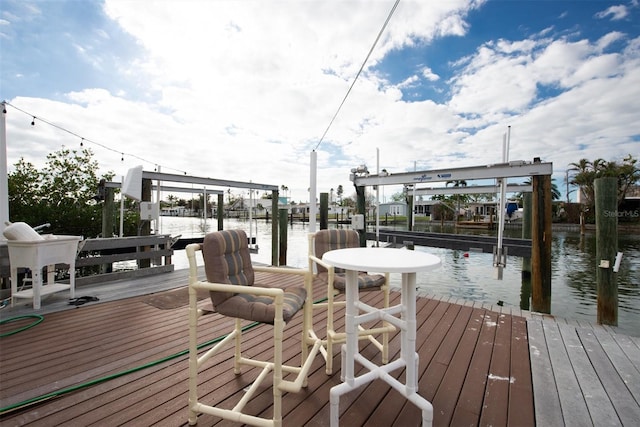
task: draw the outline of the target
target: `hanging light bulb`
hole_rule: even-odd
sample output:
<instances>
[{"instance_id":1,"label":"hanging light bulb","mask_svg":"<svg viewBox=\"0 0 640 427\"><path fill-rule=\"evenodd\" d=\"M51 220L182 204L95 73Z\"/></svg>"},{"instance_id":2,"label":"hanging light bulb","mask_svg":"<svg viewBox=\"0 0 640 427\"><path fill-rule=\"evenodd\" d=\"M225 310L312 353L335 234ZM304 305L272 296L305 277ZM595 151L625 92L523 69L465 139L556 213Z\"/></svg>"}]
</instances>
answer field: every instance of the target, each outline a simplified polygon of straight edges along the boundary
<instances>
[{"instance_id":1,"label":"hanging light bulb","mask_svg":"<svg viewBox=\"0 0 640 427\"><path fill-rule=\"evenodd\" d=\"M82 138L80 144L81 147L83 147L83 144L84 138Z\"/></svg>"},{"instance_id":2,"label":"hanging light bulb","mask_svg":"<svg viewBox=\"0 0 640 427\"><path fill-rule=\"evenodd\" d=\"M31 126L34 126L35 125L35 121L36 117L34 115L31 123Z\"/></svg>"},{"instance_id":3,"label":"hanging light bulb","mask_svg":"<svg viewBox=\"0 0 640 427\"><path fill-rule=\"evenodd\" d=\"M125 154L121 153L121 161L124 161L124 155Z\"/></svg>"}]
</instances>

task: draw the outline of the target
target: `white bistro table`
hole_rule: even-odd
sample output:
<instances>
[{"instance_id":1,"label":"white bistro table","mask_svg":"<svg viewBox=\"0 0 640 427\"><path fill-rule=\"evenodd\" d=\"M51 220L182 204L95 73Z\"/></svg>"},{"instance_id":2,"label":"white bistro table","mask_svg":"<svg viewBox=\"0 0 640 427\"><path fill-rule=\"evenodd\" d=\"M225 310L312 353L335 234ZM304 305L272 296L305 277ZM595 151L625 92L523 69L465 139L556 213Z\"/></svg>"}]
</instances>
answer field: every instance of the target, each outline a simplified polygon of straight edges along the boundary
<instances>
[{"instance_id":1,"label":"white bistro table","mask_svg":"<svg viewBox=\"0 0 640 427\"><path fill-rule=\"evenodd\" d=\"M349 248L329 251L324 254L322 259L329 264L346 270L346 315L345 319L346 341L342 348L341 369L341 379L343 383L333 387L330 392L330 426L337 426L339 422L339 399L341 395L379 378L385 381L422 410L422 426L431 426L433 418L433 406L418 394L418 380L417 375L419 359L415 350L416 344L416 272L433 270L441 265L440 258L423 252L391 248ZM358 325L375 319L387 321L401 330L401 353L399 358L379 367L358 353ZM385 309L375 308L360 301L357 283L358 271L402 273L401 304ZM406 384L401 383L389 373L403 367L406 369ZM369 371L354 378L354 366L356 361Z\"/></svg>"}]
</instances>

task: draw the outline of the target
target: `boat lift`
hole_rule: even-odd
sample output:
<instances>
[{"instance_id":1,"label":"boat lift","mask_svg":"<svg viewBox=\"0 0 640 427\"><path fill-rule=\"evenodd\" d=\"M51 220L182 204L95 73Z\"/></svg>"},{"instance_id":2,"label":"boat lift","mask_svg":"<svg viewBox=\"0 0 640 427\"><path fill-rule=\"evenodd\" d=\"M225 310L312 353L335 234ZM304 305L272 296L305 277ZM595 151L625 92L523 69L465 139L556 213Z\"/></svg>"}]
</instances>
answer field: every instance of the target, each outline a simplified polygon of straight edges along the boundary
<instances>
[{"instance_id":1,"label":"boat lift","mask_svg":"<svg viewBox=\"0 0 640 427\"><path fill-rule=\"evenodd\" d=\"M208 194L214 194L219 196L224 194L223 190L212 189L209 187L228 187L248 189L252 204L255 191L265 191L278 192L278 186L251 182L232 181L184 175L171 174L159 172L143 171L140 167L130 169L130 173L134 176L123 178L123 183L110 182L105 185L108 187L117 188L126 184L132 180L135 180L136 193L142 192L142 180L156 181L156 184L151 186L151 190L155 190L157 194L158 206L154 207L151 203L145 200L141 201L141 207L144 205L148 214L145 219L158 219L159 211L160 192L164 191L185 193L204 194L204 200ZM250 250L254 252L258 250L257 240L257 236L254 236L254 227L251 209L250 210L249 244ZM191 184L193 187L170 186L162 184L165 182L170 182ZM141 195L135 195L140 199L150 198L151 194ZM271 233L277 236L277 229ZM274 221L274 227L277 226L277 221ZM274 253L277 248L271 248Z\"/></svg>"},{"instance_id":2,"label":"boat lift","mask_svg":"<svg viewBox=\"0 0 640 427\"><path fill-rule=\"evenodd\" d=\"M388 185L401 185L414 187L416 195L425 194L465 194L493 192L500 191L500 204L504 205L506 190L532 191L532 185L507 185L507 178L527 177L541 175L552 175L553 165L549 162L541 162L538 157L531 161L507 161L505 146L504 163L458 168L397 173L391 174L387 172L375 175L363 172L367 168L363 166L352 169L350 179L356 187ZM502 245L505 211L504 206L500 210L500 218L497 245L494 249L494 264L498 278L502 279L502 270L506 264L506 252ZM439 187L435 188L418 188L420 184L440 182L459 181L465 181L484 180L494 180L498 184L491 186L483 185L454 188Z\"/></svg>"}]
</instances>

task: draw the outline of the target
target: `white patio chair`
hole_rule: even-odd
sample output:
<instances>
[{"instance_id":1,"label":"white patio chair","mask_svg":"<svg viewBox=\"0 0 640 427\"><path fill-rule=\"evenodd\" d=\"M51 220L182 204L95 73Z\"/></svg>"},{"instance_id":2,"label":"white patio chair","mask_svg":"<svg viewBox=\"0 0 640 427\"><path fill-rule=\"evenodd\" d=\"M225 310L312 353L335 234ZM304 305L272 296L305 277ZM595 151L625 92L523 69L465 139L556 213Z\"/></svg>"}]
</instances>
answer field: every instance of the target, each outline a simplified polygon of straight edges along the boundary
<instances>
[{"instance_id":1,"label":"white patio chair","mask_svg":"<svg viewBox=\"0 0 640 427\"><path fill-rule=\"evenodd\" d=\"M326 339L322 340L323 346L322 353L326 362L326 374L332 374L333 350L333 345L345 342L347 334L343 331L339 332L335 330L334 323L335 308L346 305L344 299L335 300L340 294L344 295L346 282L345 273L342 269L337 269L323 262L321 257L329 250L359 247L359 236L356 230L342 229L325 229L309 235L309 271L313 273L315 265L317 276L323 278L327 285L326 300L314 303L308 313L310 320L313 316L314 310L321 309L327 310L327 318ZM360 327L359 334L359 339L367 339L379 349L382 355L382 363L388 363L388 349L389 333L395 331L395 326L384 322L382 326L366 329ZM359 291L382 291L384 295L383 307L389 308L389 274L369 274L365 272L361 272L358 277ZM310 322L307 337L310 343L319 339ZM381 335L382 340L380 341L375 337Z\"/></svg>"},{"instance_id":2,"label":"white patio chair","mask_svg":"<svg viewBox=\"0 0 640 427\"><path fill-rule=\"evenodd\" d=\"M284 325L304 306L307 299L307 290L310 286L310 275L307 270L270 267L252 267L246 233L240 229L210 233L206 235L202 244L189 244L186 249L189 262L189 411L188 420L190 425L196 424L198 413L205 413L236 422L260 426L282 426L281 398L284 392L299 392L305 385L310 366L321 345L316 342L309 353L306 339L302 339L301 366L284 365L282 359L283 333ZM240 374L241 365L262 368L261 372L237 404L230 410L201 403L198 397L198 372L204 363L228 344L233 344L235 348L233 369L235 374ZM209 290L215 312L236 319L234 330L213 347L199 356L197 329L198 319L207 312L197 307L197 290ZM273 324L274 357L272 361L255 360L244 357L241 350L242 336L242 319L264 323ZM271 376L273 380L273 415L271 420L244 413L244 407L258 390L260 383ZM255 284L254 272L263 270L275 273L299 275L304 285L285 289L274 287L260 287ZM206 281L199 281L197 272L196 253L200 249L203 255ZM295 381L283 380L283 372L296 374ZM303 335L309 335L305 332L308 317L304 316Z\"/></svg>"}]
</instances>

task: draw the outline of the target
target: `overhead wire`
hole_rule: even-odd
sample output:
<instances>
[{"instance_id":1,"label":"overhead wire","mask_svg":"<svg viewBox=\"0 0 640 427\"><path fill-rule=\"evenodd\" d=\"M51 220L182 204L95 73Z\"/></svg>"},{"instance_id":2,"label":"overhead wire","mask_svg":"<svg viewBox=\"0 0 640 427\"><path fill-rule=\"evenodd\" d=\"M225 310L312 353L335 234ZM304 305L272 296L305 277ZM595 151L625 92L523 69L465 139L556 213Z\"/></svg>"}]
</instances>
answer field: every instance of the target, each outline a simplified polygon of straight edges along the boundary
<instances>
[{"instance_id":1,"label":"overhead wire","mask_svg":"<svg viewBox=\"0 0 640 427\"><path fill-rule=\"evenodd\" d=\"M319 141L315 147L313 151L317 150L323 141L332 125L346 101L354 86L362 72L371 55L383 33L386 28L398 5L401 0L396 0L385 21L371 47L368 53L355 77L353 81L342 100Z\"/></svg>"},{"instance_id":2,"label":"overhead wire","mask_svg":"<svg viewBox=\"0 0 640 427\"><path fill-rule=\"evenodd\" d=\"M121 155L121 160L124 160L125 155L157 166L161 166L171 170L182 172L186 174L187 172L182 170L162 165L157 162L148 160L135 154L129 153L114 149L106 145L91 139L82 136L66 128L49 121L39 116L34 115L6 101L2 101L3 105L9 106L27 115L32 117L31 126L35 125L35 119L76 137L81 140L80 145L83 146L85 142L91 143L107 150ZM320 139L313 150L317 150L324 140L330 129L345 103L368 61L373 52L399 4L400 0L396 0L375 39L356 75L331 119L328 124Z\"/></svg>"},{"instance_id":3,"label":"overhead wire","mask_svg":"<svg viewBox=\"0 0 640 427\"><path fill-rule=\"evenodd\" d=\"M124 155L156 166L161 166L164 168L180 172L187 174L187 172L182 170L159 164L158 162L149 160L137 155L112 148L106 145L91 139L82 136L77 133L57 124L45 119L40 116L30 113L16 106L5 100L1 103L6 106L9 106L22 113L32 118L31 125L35 127L35 121L37 120L57 129L80 139L80 146L84 148L84 143L90 143L109 151L121 155L121 161L124 161Z\"/></svg>"}]
</instances>

